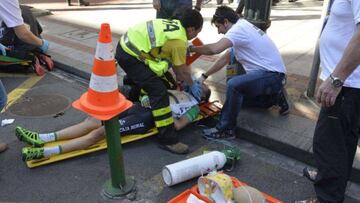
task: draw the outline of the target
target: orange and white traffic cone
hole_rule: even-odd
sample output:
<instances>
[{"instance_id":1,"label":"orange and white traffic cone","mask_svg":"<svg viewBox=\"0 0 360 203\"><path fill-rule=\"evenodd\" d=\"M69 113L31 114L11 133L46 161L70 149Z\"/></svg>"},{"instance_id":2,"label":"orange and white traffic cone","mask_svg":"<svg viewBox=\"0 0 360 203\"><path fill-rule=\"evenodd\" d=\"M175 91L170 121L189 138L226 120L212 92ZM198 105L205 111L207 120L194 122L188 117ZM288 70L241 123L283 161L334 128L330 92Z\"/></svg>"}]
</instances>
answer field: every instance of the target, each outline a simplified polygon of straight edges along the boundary
<instances>
[{"instance_id":1,"label":"orange and white traffic cone","mask_svg":"<svg viewBox=\"0 0 360 203\"><path fill-rule=\"evenodd\" d=\"M118 87L115 62L112 43L112 38L109 24L105 23L101 25L94 61L90 82L88 91L72 104L74 108L84 112L97 119L105 121L110 119L132 106L132 103L129 101L119 92Z\"/></svg>"},{"instance_id":2,"label":"orange and white traffic cone","mask_svg":"<svg viewBox=\"0 0 360 203\"><path fill-rule=\"evenodd\" d=\"M197 53L190 53L189 57L188 55L186 59L186 64L189 65L191 64L201 56L201 54ZM191 41L192 45L197 46L203 45L203 43L199 38L195 38L195 39Z\"/></svg>"}]
</instances>

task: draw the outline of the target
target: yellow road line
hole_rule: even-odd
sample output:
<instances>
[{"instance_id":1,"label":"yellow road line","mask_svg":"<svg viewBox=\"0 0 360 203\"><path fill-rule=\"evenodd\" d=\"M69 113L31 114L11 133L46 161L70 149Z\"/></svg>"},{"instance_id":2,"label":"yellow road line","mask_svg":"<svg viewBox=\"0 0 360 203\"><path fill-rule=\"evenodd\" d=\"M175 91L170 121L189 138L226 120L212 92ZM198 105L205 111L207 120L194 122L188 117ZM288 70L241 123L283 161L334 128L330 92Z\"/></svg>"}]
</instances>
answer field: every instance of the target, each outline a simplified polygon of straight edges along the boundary
<instances>
[{"instance_id":1,"label":"yellow road line","mask_svg":"<svg viewBox=\"0 0 360 203\"><path fill-rule=\"evenodd\" d=\"M15 89L8 94L8 101L6 107L0 112L2 113L19 99L32 87L39 81L44 77L42 76L38 76L36 77L32 77L28 79L25 81Z\"/></svg>"}]
</instances>

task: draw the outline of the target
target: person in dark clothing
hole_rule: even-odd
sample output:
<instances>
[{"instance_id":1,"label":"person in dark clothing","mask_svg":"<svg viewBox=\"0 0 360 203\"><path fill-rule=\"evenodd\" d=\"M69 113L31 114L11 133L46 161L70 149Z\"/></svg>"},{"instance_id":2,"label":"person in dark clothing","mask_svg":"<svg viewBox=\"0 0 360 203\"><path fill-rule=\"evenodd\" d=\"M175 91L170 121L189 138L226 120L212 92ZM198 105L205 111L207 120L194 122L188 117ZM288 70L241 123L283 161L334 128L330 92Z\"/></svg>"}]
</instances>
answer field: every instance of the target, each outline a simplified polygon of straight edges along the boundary
<instances>
[{"instance_id":1,"label":"person in dark clothing","mask_svg":"<svg viewBox=\"0 0 360 203\"><path fill-rule=\"evenodd\" d=\"M156 18L160 18L167 19L171 18L175 13L177 10L179 11L184 9L187 8L191 9L192 7L192 0L153 0L153 6L156 10ZM200 12L201 8L202 0L196 0L196 5L195 3L194 9Z\"/></svg>"},{"instance_id":2,"label":"person in dark clothing","mask_svg":"<svg viewBox=\"0 0 360 203\"><path fill-rule=\"evenodd\" d=\"M317 170L308 168L304 168L304 174L314 182L316 197L302 201L298 201L298 203L308 203L312 202L329 203L339 203L344 201L345 192L348 181L350 177L359 137L360 113L360 1L341 0L337 0L333 2L328 20L321 34L319 46L322 71L319 78L323 81L318 90L317 95L318 102L321 103L321 109L314 133L313 144L314 157L316 162Z\"/></svg>"}]
</instances>

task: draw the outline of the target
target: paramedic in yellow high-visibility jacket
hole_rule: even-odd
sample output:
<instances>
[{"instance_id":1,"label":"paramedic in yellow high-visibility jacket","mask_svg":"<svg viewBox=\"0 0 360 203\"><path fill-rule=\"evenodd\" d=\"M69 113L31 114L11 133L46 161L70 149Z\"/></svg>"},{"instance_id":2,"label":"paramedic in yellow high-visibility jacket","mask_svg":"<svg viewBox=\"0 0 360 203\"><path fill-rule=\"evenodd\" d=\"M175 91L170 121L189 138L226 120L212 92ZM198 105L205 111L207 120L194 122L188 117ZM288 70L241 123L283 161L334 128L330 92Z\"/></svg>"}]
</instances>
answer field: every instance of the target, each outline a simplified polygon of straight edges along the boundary
<instances>
[{"instance_id":1,"label":"paramedic in yellow high-visibility jacket","mask_svg":"<svg viewBox=\"0 0 360 203\"><path fill-rule=\"evenodd\" d=\"M169 104L169 98L167 89L161 79L164 73L171 67L176 76L176 80L186 82L190 87L190 92L196 99L200 100L202 90L200 83L192 80L190 67L186 65L187 46L188 40L195 38L202 28L203 23L203 19L201 15L198 11L190 9L186 9L178 13L174 19L158 19L152 20L138 24L128 29L127 33L122 36L117 47L115 56L120 66L126 73L130 80L139 88L146 92L149 97L151 109L155 124L159 131L158 139L161 148L177 154L183 154L188 153L188 146L180 142L174 127L174 122Z\"/></svg>"}]
</instances>

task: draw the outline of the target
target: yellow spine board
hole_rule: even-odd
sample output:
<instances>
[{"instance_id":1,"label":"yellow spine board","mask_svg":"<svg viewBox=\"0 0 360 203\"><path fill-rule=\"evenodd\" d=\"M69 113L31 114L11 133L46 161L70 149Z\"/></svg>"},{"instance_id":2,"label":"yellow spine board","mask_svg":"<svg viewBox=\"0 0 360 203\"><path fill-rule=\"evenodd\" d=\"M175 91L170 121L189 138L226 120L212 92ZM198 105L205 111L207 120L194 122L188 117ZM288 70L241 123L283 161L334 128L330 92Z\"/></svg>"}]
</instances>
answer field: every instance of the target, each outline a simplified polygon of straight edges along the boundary
<instances>
[{"instance_id":1,"label":"yellow spine board","mask_svg":"<svg viewBox=\"0 0 360 203\"><path fill-rule=\"evenodd\" d=\"M55 155L41 159L28 161L26 163L29 168L32 168L40 166L45 165L59 161L75 157L105 149L107 148L107 144L105 138L97 143L85 149L73 151L66 153ZM141 139L157 134L158 132L156 128L152 128L148 133L144 134L129 135L123 136L121 138L121 144L123 144ZM49 147L59 145L67 141L58 141L56 142L49 143L44 146L45 147Z\"/></svg>"},{"instance_id":2,"label":"yellow spine board","mask_svg":"<svg viewBox=\"0 0 360 203\"><path fill-rule=\"evenodd\" d=\"M73 151L67 153L59 154L48 157L42 159L34 160L27 161L26 163L29 168L33 168L44 165L68 159L97 151L102 150L107 148L107 144L105 138L97 143L85 149ZM201 104L200 107L201 111L197 118L194 121L194 122L210 116L213 116L217 114L221 111L221 105L216 101L214 102L210 102L205 104ZM158 133L158 129L154 128L150 130L145 134L140 134L121 136L121 144L123 144L131 142L152 136ZM44 147L50 147L60 145L67 141L65 140L63 141L58 141L45 144ZM207 109L204 111L201 109Z\"/></svg>"}]
</instances>

